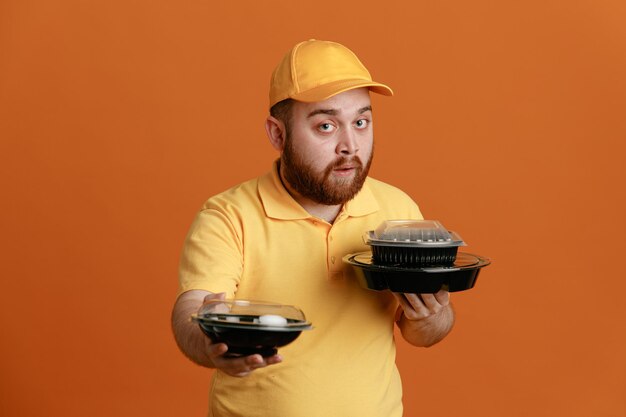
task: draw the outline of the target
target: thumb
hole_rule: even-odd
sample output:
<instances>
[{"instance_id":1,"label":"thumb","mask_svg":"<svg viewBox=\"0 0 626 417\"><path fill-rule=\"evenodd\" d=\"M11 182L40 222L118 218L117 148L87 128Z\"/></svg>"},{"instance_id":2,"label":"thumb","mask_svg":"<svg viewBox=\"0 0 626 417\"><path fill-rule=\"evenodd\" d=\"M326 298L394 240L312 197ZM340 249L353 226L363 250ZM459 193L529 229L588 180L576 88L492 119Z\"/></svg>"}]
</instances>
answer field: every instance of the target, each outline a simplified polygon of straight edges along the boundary
<instances>
[{"instance_id":1,"label":"thumb","mask_svg":"<svg viewBox=\"0 0 626 417\"><path fill-rule=\"evenodd\" d=\"M219 293L211 293L205 296L204 298L204 302L207 302L213 300L225 300L226 298L226 294L225 292L221 292Z\"/></svg>"}]
</instances>

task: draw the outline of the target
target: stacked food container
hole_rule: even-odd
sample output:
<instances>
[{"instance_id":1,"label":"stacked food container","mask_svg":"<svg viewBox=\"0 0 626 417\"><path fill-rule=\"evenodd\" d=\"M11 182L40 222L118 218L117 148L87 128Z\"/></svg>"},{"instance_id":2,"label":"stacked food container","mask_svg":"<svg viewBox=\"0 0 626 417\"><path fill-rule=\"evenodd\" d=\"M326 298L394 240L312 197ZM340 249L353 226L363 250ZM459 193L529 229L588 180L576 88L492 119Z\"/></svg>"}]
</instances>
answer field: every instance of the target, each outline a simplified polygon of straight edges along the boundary
<instances>
[{"instance_id":1,"label":"stacked food container","mask_svg":"<svg viewBox=\"0 0 626 417\"><path fill-rule=\"evenodd\" d=\"M415 293L434 293L440 290L446 290L451 292L467 290L474 286L481 268L490 264L489 260L480 256L458 251L458 247L466 245L457 233L449 231L439 222L434 220L390 220L382 223L376 230L368 231L364 237L365 242L371 247L371 251L346 255L342 260L354 268L360 283L363 287L374 290L390 290L394 292Z\"/></svg>"}]
</instances>

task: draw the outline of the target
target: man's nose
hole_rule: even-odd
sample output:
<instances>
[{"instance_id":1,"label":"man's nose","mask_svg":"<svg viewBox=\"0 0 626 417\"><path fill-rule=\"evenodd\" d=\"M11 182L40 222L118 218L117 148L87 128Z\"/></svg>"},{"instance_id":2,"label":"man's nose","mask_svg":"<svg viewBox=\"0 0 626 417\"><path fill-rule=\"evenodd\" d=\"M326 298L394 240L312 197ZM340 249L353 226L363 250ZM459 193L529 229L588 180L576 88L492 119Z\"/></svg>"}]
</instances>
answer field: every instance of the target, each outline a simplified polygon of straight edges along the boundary
<instances>
[{"instance_id":1,"label":"man's nose","mask_svg":"<svg viewBox=\"0 0 626 417\"><path fill-rule=\"evenodd\" d=\"M341 131L337 148L337 152L344 155L350 155L354 154L359 150L357 138L355 133L351 128L346 128Z\"/></svg>"}]
</instances>

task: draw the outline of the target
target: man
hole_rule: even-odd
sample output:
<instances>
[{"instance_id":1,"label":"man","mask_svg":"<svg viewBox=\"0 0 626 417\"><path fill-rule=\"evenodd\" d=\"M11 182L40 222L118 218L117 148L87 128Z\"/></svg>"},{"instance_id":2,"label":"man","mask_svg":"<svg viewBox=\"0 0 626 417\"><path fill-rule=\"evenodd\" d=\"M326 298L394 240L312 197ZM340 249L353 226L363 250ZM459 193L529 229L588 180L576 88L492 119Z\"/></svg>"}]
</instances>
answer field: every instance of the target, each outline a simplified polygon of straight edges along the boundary
<instances>
[{"instance_id":1,"label":"man","mask_svg":"<svg viewBox=\"0 0 626 417\"><path fill-rule=\"evenodd\" d=\"M194 362L217 370L212 381L209 416L246 416L299 417L324 416L393 417L402 415L402 388L395 362L394 321L405 339L416 346L429 346L441 340L452 328L454 316L447 292L419 295L371 291L359 286L352 271L340 261L345 254L367 250L361 235L389 219L422 219L417 205L402 191L367 176L373 153L373 119L369 91L392 96L391 88L373 81L368 71L350 50L334 42L311 40L296 44L274 71L270 86L270 113L265 126L271 145L281 153L271 172L208 199L192 225L181 257L179 294L174 307L172 320L175 337L182 351ZM224 358L228 346L212 343L189 318L209 298L233 298L271 301L300 307L315 327L267 359L257 355L235 358Z\"/></svg>"}]
</instances>

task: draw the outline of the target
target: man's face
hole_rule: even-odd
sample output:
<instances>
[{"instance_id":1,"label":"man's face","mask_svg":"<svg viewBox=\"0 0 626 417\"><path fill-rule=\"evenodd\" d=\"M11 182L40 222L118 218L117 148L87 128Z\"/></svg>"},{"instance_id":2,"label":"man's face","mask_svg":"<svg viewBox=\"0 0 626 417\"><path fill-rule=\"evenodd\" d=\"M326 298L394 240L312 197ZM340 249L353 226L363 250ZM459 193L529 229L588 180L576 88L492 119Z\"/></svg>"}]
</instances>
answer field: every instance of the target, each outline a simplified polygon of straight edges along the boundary
<instances>
[{"instance_id":1,"label":"man's face","mask_svg":"<svg viewBox=\"0 0 626 417\"><path fill-rule=\"evenodd\" d=\"M291 188L301 196L319 204L332 205L342 204L353 198L361 188L368 174L373 154L373 130L371 104L368 90L364 87L342 93L321 102L312 103L294 102L284 147L281 157L281 174Z\"/></svg>"}]
</instances>

